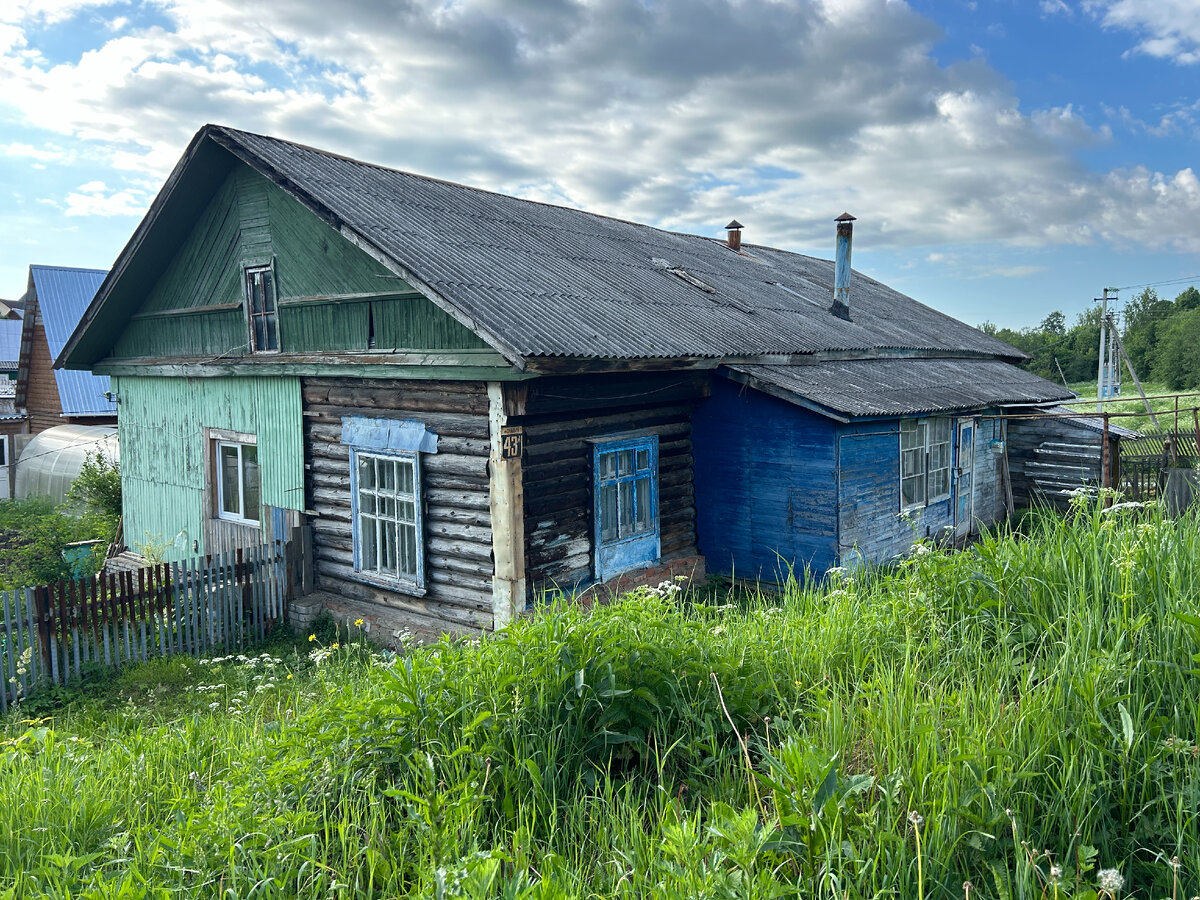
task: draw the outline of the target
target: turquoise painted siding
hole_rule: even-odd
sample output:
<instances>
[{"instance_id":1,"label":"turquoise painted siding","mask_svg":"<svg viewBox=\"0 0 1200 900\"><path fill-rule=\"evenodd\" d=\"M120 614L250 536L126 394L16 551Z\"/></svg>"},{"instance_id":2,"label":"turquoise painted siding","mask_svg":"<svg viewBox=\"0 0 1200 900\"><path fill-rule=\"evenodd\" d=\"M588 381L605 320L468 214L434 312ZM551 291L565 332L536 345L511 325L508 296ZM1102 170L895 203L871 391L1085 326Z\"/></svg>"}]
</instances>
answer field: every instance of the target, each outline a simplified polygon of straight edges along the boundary
<instances>
[{"instance_id":1,"label":"turquoise painted siding","mask_svg":"<svg viewBox=\"0 0 1200 900\"><path fill-rule=\"evenodd\" d=\"M283 351L310 352L366 351L371 345L379 349L487 349L487 343L424 298L375 299L368 302L288 305L288 298L409 291L410 286L328 226L285 192L240 162L227 178L154 284L149 285L139 313L183 311L243 302L242 267L248 262L274 260L280 309L280 337ZM118 359L204 355L235 356L248 352L248 334L242 308L131 319L110 354Z\"/></svg>"},{"instance_id":2,"label":"turquoise painted siding","mask_svg":"<svg viewBox=\"0 0 1200 900\"><path fill-rule=\"evenodd\" d=\"M146 541L148 536L169 541L183 533L170 559L191 555L192 541L199 541L200 552L205 552L203 523L213 512L205 508L204 491L208 475L203 429L214 428L256 435L262 480L262 500L265 505L302 511L304 498L303 448L300 381L296 378L202 378L114 377L113 388L119 394L118 415L122 446L123 507L126 541L131 547Z\"/></svg>"}]
</instances>

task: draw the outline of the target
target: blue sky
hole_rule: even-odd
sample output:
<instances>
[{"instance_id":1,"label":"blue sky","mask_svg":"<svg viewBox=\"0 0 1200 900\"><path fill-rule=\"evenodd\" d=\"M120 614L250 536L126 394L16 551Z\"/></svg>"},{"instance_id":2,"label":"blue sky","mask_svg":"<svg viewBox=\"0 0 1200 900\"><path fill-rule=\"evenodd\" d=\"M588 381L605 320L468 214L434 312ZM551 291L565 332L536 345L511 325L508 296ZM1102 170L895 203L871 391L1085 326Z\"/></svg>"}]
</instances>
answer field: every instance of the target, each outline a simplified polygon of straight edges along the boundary
<instances>
[{"instance_id":1,"label":"blue sky","mask_svg":"<svg viewBox=\"0 0 1200 900\"><path fill-rule=\"evenodd\" d=\"M1192 168L1200 132L1200 4L1193 0L424 0L343 0L332 20L327 0L156 0L136 3L81 0L5 0L0 12L0 167L5 241L0 242L0 298L22 294L29 263L110 266L195 130L209 121L301 141L376 163L677 229L718 236L730 217L745 223L744 240L830 257L834 217L846 209L856 215L855 267L971 324L1034 325L1055 308L1074 319L1103 289L1200 276L1200 182Z\"/></svg>"}]
</instances>

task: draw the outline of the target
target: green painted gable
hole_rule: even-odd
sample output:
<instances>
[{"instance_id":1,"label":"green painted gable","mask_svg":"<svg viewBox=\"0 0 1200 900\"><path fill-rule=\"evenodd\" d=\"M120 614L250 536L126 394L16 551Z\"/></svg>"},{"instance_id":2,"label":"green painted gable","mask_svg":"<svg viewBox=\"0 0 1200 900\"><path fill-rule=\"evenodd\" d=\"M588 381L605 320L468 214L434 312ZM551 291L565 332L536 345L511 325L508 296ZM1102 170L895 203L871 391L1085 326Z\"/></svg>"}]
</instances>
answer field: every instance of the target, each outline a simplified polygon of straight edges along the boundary
<instances>
[{"instance_id":1,"label":"green painted gable","mask_svg":"<svg viewBox=\"0 0 1200 900\"><path fill-rule=\"evenodd\" d=\"M280 188L244 164L236 163L201 213L118 340L110 355L117 359L209 356L227 358L248 354L248 334L244 316L242 270L246 264L274 263L279 304L281 346L284 352L360 353L370 350L440 350L487 349L487 344L424 297L414 296L411 287L343 237Z\"/></svg>"}]
</instances>

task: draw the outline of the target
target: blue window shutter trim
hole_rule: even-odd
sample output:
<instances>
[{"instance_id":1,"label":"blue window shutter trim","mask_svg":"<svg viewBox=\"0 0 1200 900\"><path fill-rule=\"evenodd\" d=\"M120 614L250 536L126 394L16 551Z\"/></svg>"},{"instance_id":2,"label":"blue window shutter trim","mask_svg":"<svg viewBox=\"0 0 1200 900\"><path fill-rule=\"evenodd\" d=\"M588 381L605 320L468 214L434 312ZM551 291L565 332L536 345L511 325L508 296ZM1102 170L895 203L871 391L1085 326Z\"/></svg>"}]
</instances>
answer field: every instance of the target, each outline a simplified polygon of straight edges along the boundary
<instances>
[{"instance_id":1,"label":"blue window shutter trim","mask_svg":"<svg viewBox=\"0 0 1200 900\"><path fill-rule=\"evenodd\" d=\"M438 436L427 429L424 424L415 420L397 420L373 418L361 416L343 416L342 421L342 436L341 443L367 450L383 450L417 452L435 454L437 449Z\"/></svg>"}]
</instances>

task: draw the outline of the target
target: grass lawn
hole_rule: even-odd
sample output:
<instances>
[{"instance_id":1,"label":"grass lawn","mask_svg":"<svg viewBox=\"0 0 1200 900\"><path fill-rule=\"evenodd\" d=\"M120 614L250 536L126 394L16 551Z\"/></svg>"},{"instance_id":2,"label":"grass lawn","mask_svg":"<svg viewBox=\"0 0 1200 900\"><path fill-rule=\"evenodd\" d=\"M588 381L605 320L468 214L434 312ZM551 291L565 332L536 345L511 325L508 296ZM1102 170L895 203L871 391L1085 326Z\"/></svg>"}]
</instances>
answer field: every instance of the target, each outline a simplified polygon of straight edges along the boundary
<instances>
[{"instance_id":1,"label":"grass lawn","mask_svg":"<svg viewBox=\"0 0 1200 900\"><path fill-rule=\"evenodd\" d=\"M1164 521L1154 509L1107 513L1079 505L1068 518L1035 514L1014 534L994 535L957 554L922 547L892 570L836 576L824 586L790 585L784 595L689 598L670 589L641 591L590 613L573 607L539 610L500 635L380 655L330 632L221 660L169 659L103 676L80 688L34 698L0 730L0 897L719 898L1004 898L1189 897L1200 891L1200 523Z\"/></svg>"}]
</instances>

